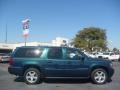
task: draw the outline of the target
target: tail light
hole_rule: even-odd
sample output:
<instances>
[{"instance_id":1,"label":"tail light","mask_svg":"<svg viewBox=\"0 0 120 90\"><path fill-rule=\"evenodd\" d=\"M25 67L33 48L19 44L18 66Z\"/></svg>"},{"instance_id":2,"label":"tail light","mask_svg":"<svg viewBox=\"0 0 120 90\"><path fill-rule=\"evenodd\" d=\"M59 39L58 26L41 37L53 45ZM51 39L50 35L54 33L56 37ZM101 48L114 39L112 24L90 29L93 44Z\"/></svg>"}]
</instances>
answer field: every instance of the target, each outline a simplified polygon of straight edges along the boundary
<instances>
[{"instance_id":1,"label":"tail light","mask_svg":"<svg viewBox=\"0 0 120 90\"><path fill-rule=\"evenodd\" d=\"M12 65L13 63L13 58L11 56L9 59L9 65Z\"/></svg>"}]
</instances>

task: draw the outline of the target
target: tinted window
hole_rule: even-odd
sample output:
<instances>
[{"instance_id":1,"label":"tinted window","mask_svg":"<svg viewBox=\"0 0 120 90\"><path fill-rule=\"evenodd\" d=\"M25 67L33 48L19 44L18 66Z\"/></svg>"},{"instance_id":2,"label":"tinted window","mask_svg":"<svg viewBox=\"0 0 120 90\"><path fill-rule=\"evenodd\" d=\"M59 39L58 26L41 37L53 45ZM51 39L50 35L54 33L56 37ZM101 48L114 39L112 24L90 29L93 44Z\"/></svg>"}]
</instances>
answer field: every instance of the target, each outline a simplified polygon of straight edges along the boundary
<instances>
[{"instance_id":1,"label":"tinted window","mask_svg":"<svg viewBox=\"0 0 120 90\"><path fill-rule=\"evenodd\" d=\"M71 48L67 49L66 50L66 51L65 55L66 59L70 60L68 59L73 60L80 60L80 59L82 56L79 50L75 49L77 50L73 49L69 49Z\"/></svg>"},{"instance_id":2,"label":"tinted window","mask_svg":"<svg viewBox=\"0 0 120 90\"><path fill-rule=\"evenodd\" d=\"M55 48L49 48L48 55L48 59L61 59L62 57L62 49L57 47L53 47Z\"/></svg>"},{"instance_id":3,"label":"tinted window","mask_svg":"<svg viewBox=\"0 0 120 90\"><path fill-rule=\"evenodd\" d=\"M20 58L24 57L25 59L25 57L29 58L33 58L40 57L43 51L43 48L38 48L40 49L36 48L19 48L15 53L14 57L22 57Z\"/></svg>"}]
</instances>

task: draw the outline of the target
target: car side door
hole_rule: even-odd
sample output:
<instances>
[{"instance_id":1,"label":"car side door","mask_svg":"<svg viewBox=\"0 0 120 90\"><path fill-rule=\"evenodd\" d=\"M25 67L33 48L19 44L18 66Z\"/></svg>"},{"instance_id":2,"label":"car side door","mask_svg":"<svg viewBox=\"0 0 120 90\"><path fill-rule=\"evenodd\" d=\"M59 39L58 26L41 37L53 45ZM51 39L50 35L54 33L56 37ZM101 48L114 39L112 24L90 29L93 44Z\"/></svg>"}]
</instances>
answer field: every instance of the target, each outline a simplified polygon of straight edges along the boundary
<instances>
[{"instance_id":1,"label":"car side door","mask_svg":"<svg viewBox=\"0 0 120 90\"><path fill-rule=\"evenodd\" d=\"M47 58L45 62L46 62L44 65L45 69L45 73L47 77L62 77L66 76L66 71L65 71L67 68L67 64L68 64L66 60L63 59L63 51L62 47L49 47L47 51L47 57L46 55Z\"/></svg>"},{"instance_id":2,"label":"car side door","mask_svg":"<svg viewBox=\"0 0 120 90\"><path fill-rule=\"evenodd\" d=\"M89 66L86 64L84 62L85 57L81 51L77 49L71 48L65 48L64 54L64 58L67 62L67 66L66 64L67 68L67 76L70 77L87 77L88 76Z\"/></svg>"}]
</instances>

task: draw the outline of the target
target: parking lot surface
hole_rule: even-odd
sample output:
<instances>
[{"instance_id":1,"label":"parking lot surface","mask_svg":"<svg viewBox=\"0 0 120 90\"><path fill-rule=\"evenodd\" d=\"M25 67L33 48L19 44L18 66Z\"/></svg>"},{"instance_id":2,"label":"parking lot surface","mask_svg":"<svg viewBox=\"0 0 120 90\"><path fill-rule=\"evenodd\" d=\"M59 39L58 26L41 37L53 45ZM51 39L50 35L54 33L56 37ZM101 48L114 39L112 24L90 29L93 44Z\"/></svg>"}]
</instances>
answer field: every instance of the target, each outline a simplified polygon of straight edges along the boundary
<instances>
[{"instance_id":1,"label":"parking lot surface","mask_svg":"<svg viewBox=\"0 0 120 90\"><path fill-rule=\"evenodd\" d=\"M103 85L100 85L92 84L90 80L73 79L48 79L44 80L41 84L33 85L28 85L23 82L23 78L19 77L9 74L7 70L8 66L8 64L6 63L0 63L0 90L120 90L120 62L113 62L113 66L115 70L115 73L113 77L112 76L112 80L107 83Z\"/></svg>"}]
</instances>

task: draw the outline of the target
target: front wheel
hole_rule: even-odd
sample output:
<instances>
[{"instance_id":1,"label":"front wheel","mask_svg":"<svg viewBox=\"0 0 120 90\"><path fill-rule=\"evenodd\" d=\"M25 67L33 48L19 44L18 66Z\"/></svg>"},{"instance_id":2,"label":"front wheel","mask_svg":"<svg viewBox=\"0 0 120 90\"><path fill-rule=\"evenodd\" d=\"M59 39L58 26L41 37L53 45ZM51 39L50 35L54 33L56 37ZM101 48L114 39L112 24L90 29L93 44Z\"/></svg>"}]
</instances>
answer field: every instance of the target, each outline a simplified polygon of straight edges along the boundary
<instances>
[{"instance_id":1,"label":"front wheel","mask_svg":"<svg viewBox=\"0 0 120 90\"><path fill-rule=\"evenodd\" d=\"M24 74L24 81L28 84L35 84L39 83L40 79L40 71L38 69L34 68L30 68L26 70Z\"/></svg>"},{"instance_id":2,"label":"front wheel","mask_svg":"<svg viewBox=\"0 0 120 90\"><path fill-rule=\"evenodd\" d=\"M107 78L108 78L107 72L103 69L96 69L92 72L91 76L91 80L92 78L93 83L98 84L103 84L107 82Z\"/></svg>"}]
</instances>

